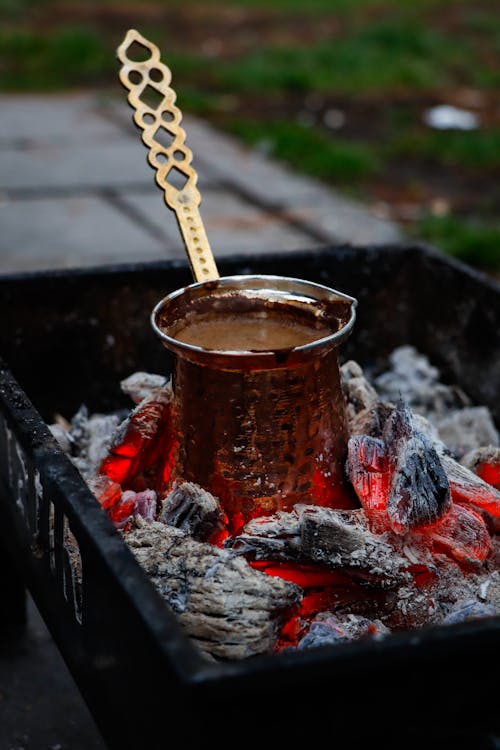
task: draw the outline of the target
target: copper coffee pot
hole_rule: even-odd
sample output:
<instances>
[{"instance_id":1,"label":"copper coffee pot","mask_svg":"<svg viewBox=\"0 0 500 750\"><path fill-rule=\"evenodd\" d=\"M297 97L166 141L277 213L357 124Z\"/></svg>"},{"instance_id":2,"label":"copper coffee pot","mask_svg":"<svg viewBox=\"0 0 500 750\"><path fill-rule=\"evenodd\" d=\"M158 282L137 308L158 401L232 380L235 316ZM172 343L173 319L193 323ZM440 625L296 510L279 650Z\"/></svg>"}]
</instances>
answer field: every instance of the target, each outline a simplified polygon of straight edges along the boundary
<instances>
[{"instance_id":1,"label":"copper coffee pot","mask_svg":"<svg viewBox=\"0 0 500 750\"><path fill-rule=\"evenodd\" d=\"M219 277L199 210L201 199L185 136L174 90L170 89L171 72L160 60L159 50L136 31L131 29L117 52L123 65L119 78L129 90L129 102L135 110L134 121L143 132L142 139L149 150L148 161L156 171L156 182L164 192L166 204L175 212L196 283L175 291L158 302L151 314L151 325L165 347L174 354L173 385L175 418L179 444L173 476L174 481L193 481L220 498L227 514L229 530L236 534L250 518L292 508L297 502L346 507L343 470L347 447L347 429L337 350L354 328L357 301L349 295L306 280L265 275ZM295 346L249 351L244 346L226 350L184 343L176 336L187 320L208 319L216 312L233 316L243 311L252 316L256 325L271 318L292 326L304 324L321 332L309 342ZM149 53L146 61L133 61L126 56L132 44L140 45ZM149 86L161 97L156 107L146 103L144 94ZM160 128L171 134L170 146L161 145L156 138ZM183 187L175 187L171 178L180 174L184 181Z\"/></svg>"}]
</instances>

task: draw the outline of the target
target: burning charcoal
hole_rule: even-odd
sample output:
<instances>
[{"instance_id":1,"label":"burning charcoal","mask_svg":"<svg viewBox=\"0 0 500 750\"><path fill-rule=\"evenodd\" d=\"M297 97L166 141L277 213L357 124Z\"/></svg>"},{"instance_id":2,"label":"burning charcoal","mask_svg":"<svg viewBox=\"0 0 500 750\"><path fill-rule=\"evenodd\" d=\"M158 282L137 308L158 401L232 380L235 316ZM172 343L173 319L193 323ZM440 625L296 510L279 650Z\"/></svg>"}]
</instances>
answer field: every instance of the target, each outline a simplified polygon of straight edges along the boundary
<instances>
[{"instance_id":1,"label":"burning charcoal","mask_svg":"<svg viewBox=\"0 0 500 750\"><path fill-rule=\"evenodd\" d=\"M135 408L127 419L120 427L108 454L103 460L99 468L100 473L105 474L118 483L125 489L133 489L137 490L149 488L162 492L169 483L177 441L174 432L172 414L172 393L170 388L156 389Z\"/></svg>"},{"instance_id":2,"label":"burning charcoal","mask_svg":"<svg viewBox=\"0 0 500 750\"><path fill-rule=\"evenodd\" d=\"M451 501L450 485L436 448L425 434L417 429L408 405L400 401L384 427L384 440L388 451L392 474L387 503L387 513L393 530L399 533L404 533L417 526L435 521L449 509Z\"/></svg>"},{"instance_id":3,"label":"burning charcoal","mask_svg":"<svg viewBox=\"0 0 500 750\"><path fill-rule=\"evenodd\" d=\"M123 494L120 502L124 504L133 501L133 511L131 514L132 517L139 514L145 521L150 522L154 521L156 517L157 501L156 491L150 490L145 490L137 493L131 490L127 490Z\"/></svg>"},{"instance_id":4,"label":"burning charcoal","mask_svg":"<svg viewBox=\"0 0 500 750\"><path fill-rule=\"evenodd\" d=\"M377 392L364 376L361 368L355 361L351 360L340 367L342 388L345 396L347 418L349 422L361 411L374 405L377 401Z\"/></svg>"},{"instance_id":5,"label":"burning charcoal","mask_svg":"<svg viewBox=\"0 0 500 750\"><path fill-rule=\"evenodd\" d=\"M442 551L464 566L473 568L481 566L491 553L491 542L490 535L481 516L472 509L453 503L449 511L436 522L430 525L414 530L412 536L421 540L425 544L432 543L434 549Z\"/></svg>"},{"instance_id":6,"label":"burning charcoal","mask_svg":"<svg viewBox=\"0 0 500 750\"><path fill-rule=\"evenodd\" d=\"M357 435L350 438L348 442L347 472L350 480L363 507L369 516L375 521L377 513L382 512L385 517L387 500L391 478L388 453L384 441L365 435Z\"/></svg>"},{"instance_id":7,"label":"burning charcoal","mask_svg":"<svg viewBox=\"0 0 500 750\"><path fill-rule=\"evenodd\" d=\"M219 501L211 494L195 483L185 482L174 487L164 500L159 518L163 523L171 525L184 531L198 541L209 541L214 534L224 528L225 515Z\"/></svg>"},{"instance_id":8,"label":"burning charcoal","mask_svg":"<svg viewBox=\"0 0 500 750\"><path fill-rule=\"evenodd\" d=\"M297 645L297 649L301 650L335 644L344 641L356 640L367 637L374 638L380 638L392 632L379 620L373 621L363 616L349 614L344 616L326 612L316 616L311 623L306 635L301 638Z\"/></svg>"},{"instance_id":9,"label":"burning charcoal","mask_svg":"<svg viewBox=\"0 0 500 750\"><path fill-rule=\"evenodd\" d=\"M300 559L301 553L300 523L299 518L295 512L279 512L273 515L255 519L247 523L240 534L227 540L225 544L239 554L245 555L247 558L256 560L291 561Z\"/></svg>"},{"instance_id":10,"label":"burning charcoal","mask_svg":"<svg viewBox=\"0 0 500 750\"><path fill-rule=\"evenodd\" d=\"M460 463L475 474L481 479L495 488L500 491L500 448L496 446L492 445L490 446L477 448L463 456Z\"/></svg>"},{"instance_id":11,"label":"burning charcoal","mask_svg":"<svg viewBox=\"0 0 500 750\"><path fill-rule=\"evenodd\" d=\"M137 518L136 527L123 537L161 595L174 610L187 633L205 654L216 659L241 659L260 654L272 654L280 627L300 601L301 589L290 583L252 569L244 558L210 544L197 542L178 529L159 522L148 524Z\"/></svg>"},{"instance_id":12,"label":"burning charcoal","mask_svg":"<svg viewBox=\"0 0 500 750\"><path fill-rule=\"evenodd\" d=\"M301 541L301 551L304 556L315 562L331 566L353 569L362 569L379 586L394 580L400 582L409 577L408 570L411 564L407 558L401 556L385 536L372 533L364 510L345 511L316 506L297 506L297 512L300 519Z\"/></svg>"},{"instance_id":13,"label":"burning charcoal","mask_svg":"<svg viewBox=\"0 0 500 750\"><path fill-rule=\"evenodd\" d=\"M332 645L337 644L345 639L343 630L339 626L335 618L325 616L321 617L318 615L312 622L305 636L301 638L297 645L297 650L302 650L319 647L326 645Z\"/></svg>"},{"instance_id":14,"label":"burning charcoal","mask_svg":"<svg viewBox=\"0 0 500 750\"><path fill-rule=\"evenodd\" d=\"M453 501L457 503L467 504L491 515L492 519L498 519L493 525L497 525L500 518L500 491L460 463L454 460L451 456L444 454L441 458L443 465L449 479Z\"/></svg>"},{"instance_id":15,"label":"burning charcoal","mask_svg":"<svg viewBox=\"0 0 500 750\"><path fill-rule=\"evenodd\" d=\"M118 427L124 416L119 413L90 415L86 406L82 405L72 418L71 422L67 423L59 418L50 428L62 448L70 457L86 480L96 474L100 463L107 453Z\"/></svg>"},{"instance_id":16,"label":"burning charcoal","mask_svg":"<svg viewBox=\"0 0 500 750\"><path fill-rule=\"evenodd\" d=\"M84 456L87 462L87 472L91 474L95 474L102 460L106 456L117 429L121 421L120 415L107 415L93 414L86 423L85 438L86 438L83 451Z\"/></svg>"},{"instance_id":17,"label":"burning charcoal","mask_svg":"<svg viewBox=\"0 0 500 750\"><path fill-rule=\"evenodd\" d=\"M134 403L138 404L144 399L150 396L153 390L167 386L167 378L161 375L153 374L139 371L131 375L120 382L121 391L129 396Z\"/></svg>"},{"instance_id":18,"label":"burning charcoal","mask_svg":"<svg viewBox=\"0 0 500 750\"><path fill-rule=\"evenodd\" d=\"M228 540L226 544L239 554L245 555L248 559L266 561L266 571L270 561L313 563L318 565L322 577L326 582L328 569L335 568L348 569L350 575L377 586L386 586L410 577L408 572L416 560L400 555L386 537L372 533L365 513L362 509L348 511L312 505L297 505L291 513L282 512L262 519L255 519L247 524L240 535ZM276 574L286 576L281 568L274 566ZM300 581L295 566L293 580ZM309 574L303 579L311 581L313 577ZM340 583L337 579L328 583ZM307 582L299 584L307 588Z\"/></svg>"},{"instance_id":19,"label":"burning charcoal","mask_svg":"<svg viewBox=\"0 0 500 750\"><path fill-rule=\"evenodd\" d=\"M460 604L460 605L453 608L443 620L443 624L452 624L489 617L496 616L496 609L491 605L473 600L472 600Z\"/></svg>"},{"instance_id":20,"label":"burning charcoal","mask_svg":"<svg viewBox=\"0 0 500 750\"><path fill-rule=\"evenodd\" d=\"M122 529L128 528L137 514L149 522L155 520L157 503L156 491L146 490L139 492L128 490L123 492L120 485L105 475L97 475L88 481L89 486L99 502L117 528Z\"/></svg>"},{"instance_id":21,"label":"burning charcoal","mask_svg":"<svg viewBox=\"0 0 500 750\"><path fill-rule=\"evenodd\" d=\"M441 612L432 587L422 587L412 582L396 590L392 606L387 608L386 612L381 613L380 618L386 627L396 631L420 629L425 626L439 622L441 618Z\"/></svg>"},{"instance_id":22,"label":"burning charcoal","mask_svg":"<svg viewBox=\"0 0 500 750\"><path fill-rule=\"evenodd\" d=\"M121 486L105 475L97 475L87 480L89 487L104 510L108 510L119 503L123 494Z\"/></svg>"},{"instance_id":23,"label":"burning charcoal","mask_svg":"<svg viewBox=\"0 0 500 750\"><path fill-rule=\"evenodd\" d=\"M362 410L349 420L349 433L351 436L358 435L363 435L378 438L382 437L385 424L395 408L393 404L388 402L377 401L376 403Z\"/></svg>"},{"instance_id":24,"label":"burning charcoal","mask_svg":"<svg viewBox=\"0 0 500 750\"><path fill-rule=\"evenodd\" d=\"M472 450L485 446L499 446L499 437L489 409L483 406L476 406L454 411L436 421L436 425L440 438L455 458L459 459Z\"/></svg>"}]
</instances>

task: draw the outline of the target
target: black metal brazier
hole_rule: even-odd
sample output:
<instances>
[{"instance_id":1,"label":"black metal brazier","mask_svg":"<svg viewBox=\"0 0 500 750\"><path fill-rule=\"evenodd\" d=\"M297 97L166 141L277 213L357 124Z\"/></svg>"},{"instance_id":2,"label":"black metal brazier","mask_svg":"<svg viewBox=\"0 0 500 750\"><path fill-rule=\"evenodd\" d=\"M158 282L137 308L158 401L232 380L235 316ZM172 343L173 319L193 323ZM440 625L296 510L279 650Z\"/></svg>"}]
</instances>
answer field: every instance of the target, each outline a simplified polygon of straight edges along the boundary
<instances>
[{"instance_id":1,"label":"black metal brazier","mask_svg":"<svg viewBox=\"0 0 500 750\"><path fill-rule=\"evenodd\" d=\"M47 426L58 412L71 416L83 402L94 412L130 406L119 390L119 381L135 371L165 372L169 354L158 345L149 324L149 312L161 296L190 282L190 268L182 262L160 262L98 269L11 275L0 278L3 311L0 320L0 556L0 581L12 596L2 602L11 613L17 612L18 579L29 588L110 748L165 748L179 735L185 747L229 747L247 737L258 747L311 748L326 742L333 747L444 747L447 740L457 746L480 748L500 730L496 690L486 688L499 666L500 618L494 618L394 635L380 641L356 642L229 663L208 662L196 651L67 457L59 450ZM495 419L500 422L500 287L480 274L422 244L367 247L343 246L250 259L234 256L220 265L223 275L258 273L294 276L338 288L358 299L358 325L343 350L343 358L355 358L362 366L383 364L392 349L411 343L440 369L444 380L460 385L476 403L489 406ZM63 543L68 525L77 543L71 556ZM83 587L75 586L75 562L80 558Z\"/></svg>"}]
</instances>

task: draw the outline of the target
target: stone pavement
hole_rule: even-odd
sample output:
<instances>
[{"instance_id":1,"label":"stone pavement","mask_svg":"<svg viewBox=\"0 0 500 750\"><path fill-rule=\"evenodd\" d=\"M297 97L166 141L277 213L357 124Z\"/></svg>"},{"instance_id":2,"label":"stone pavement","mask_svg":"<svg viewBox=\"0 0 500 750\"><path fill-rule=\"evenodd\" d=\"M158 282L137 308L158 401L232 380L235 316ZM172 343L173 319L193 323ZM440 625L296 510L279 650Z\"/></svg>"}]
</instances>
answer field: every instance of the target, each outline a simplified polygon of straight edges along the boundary
<instances>
[{"instance_id":1,"label":"stone pavement","mask_svg":"<svg viewBox=\"0 0 500 750\"><path fill-rule=\"evenodd\" d=\"M146 162L147 151L132 120L132 109L117 95L82 93L50 96L0 95L0 273L47 269L56 269L186 257L174 213L164 205L162 193L155 183L153 170ZM392 241L400 238L397 228L314 180L297 175L253 150L248 150L196 118L185 116L183 123L199 179L198 185L202 196L201 212L215 259L231 254L258 254L274 251L287 253L342 241L357 244Z\"/></svg>"},{"instance_id":2,"label":"stone pavement","mask_svg":"<svg viewBox=\"0 0 500 750\"><path fill-rule=\"evenodd\" d=\"M132 112L124 100L94 93L58 96L0 96L0 274L186 257L174 214L166 207L146 158L146 150L132 121ZM291 252L339 242L358 244L399 240L396 228L315 181L299 176L253 151L249 151L192 116L183 120L202 196L201 213L216 260L229 254ZM7 634L0 632L0 750L100 750L105 747L90 715L31 600L27 631Z\"/></svg>"}]
</instances>

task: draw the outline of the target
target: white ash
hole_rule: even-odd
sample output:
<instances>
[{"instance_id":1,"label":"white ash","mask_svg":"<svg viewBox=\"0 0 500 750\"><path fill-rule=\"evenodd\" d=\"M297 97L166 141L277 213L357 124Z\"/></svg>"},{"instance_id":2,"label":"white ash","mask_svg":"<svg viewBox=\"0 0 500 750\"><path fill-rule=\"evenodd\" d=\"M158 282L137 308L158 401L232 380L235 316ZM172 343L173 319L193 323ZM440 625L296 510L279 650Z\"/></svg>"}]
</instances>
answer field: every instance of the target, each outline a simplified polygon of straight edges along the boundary
<instances>
[{"instance_id":1,"label":"white ash","mask_svg":"<svg viewBox=\"0 0 500 750\"><path fill-rule=\"evenodd\" d=\"M426 417L436 428L441 438L455 458L459 459L467 452L486 445L498 446L500 442L499 432L488 408L484 406L473 406L469 397L457 385L447 385L440 381L441 374L437 368L431 365L428 359L411 346L402 346L393 351L389 358L390 368L373 378L373 385L380 401L395 402L401 398L409 404L413 412Z\"/></svg>"},{"instance_id":2,"label":"white ash","mask_svg":"<svg viewBox=\"0 0 500 750\"><path fill-rule=\"evenodd\" d=\"M68 427L67 427L59 422L55 422L48 426L53 436L56 440L60 448L67 454L71 454L72 448L73 447L71 438Z\"/></svg>"},{"instance_id":3,"label":"white ash","mask_svg":"<svg viewBox=\"0 0 500 750\"><path fill-rule=\"evenodd\" d=\"M472 451L485 446L495 447L499 445L499 435L488 407L482 406L474 406L461 409L453 412L447 416L443 416L436 420L436 426L440 437L454 456L459 459Z\"/></svg>"},{"instance_id":4,"label":"white ash","mask_svg":"<svg viewBox=\"0 0 500 750\"><path fill-rule=\"evenodd\" d=\"M99 468L101 462L106 456L115 440L120 427L124 420L124 412L119 412L108 414L95 413L90 415L87 405L82 405L74 415L69 423L65 425L60 421L49 426L53 435L60 445L80 471L83 477L88 480L95 476Z\"/></svg>"},{"instance_id":5,"label":"white ash","mask_svg":"<svg viewBox=\"0 0 500 750\"><path fill-rule=\"evenodd\" d=\"M494 554L481 569L465 574L448 556L432 554L411 535L373 534L373 540L355 524L347 523L336 510L336 550L333 542L323 548L320 517L332 509L313 507L306 521L301 515L305 506L297 506L293 513L254 519L239 538L239 554L229 546L224 549L193 539L205 537L198 524L204 513L196 517L182 499L177 512L174 505L158 504L165 509L164 520L184 527L185 532L157 520L134 518L132 530L122 535L162 596L174 610L188 633L210 659L239 659L273 651L286 608L297 604L303 592L297 586L253 569L246 559L266 559L315 562L346 572L368 592L361 611L333 609L315 619L316 636L302 639L301 649L343 626L346 637L364 637L365 633L386 635L388 630L417 629L430 624L460 621L500 614L500 584L498 542L494 536ZM457 455L452 432L443 439L450 415L459 423L471 414L476 420L470 429L475 438L466 446L469 463L475 450L492 447L474 444L493 436L488 409L473 406L460 389L440 383L438 370L410 346L394 351L389 369L370 382L357 362L351 361L341 368L342 384L346 398L350 433L382 435L385 423L402 395L409 403L417 424L455 467ZM68 425L57 423L52 426L55 437L87 477L95 470L106 451L123 431L135 410L123 414L89 415L84 406ZM171 384L162 376L136 372L120 384L135 405L158 394L171 399ZM435 577L432 582L418 587L409 573L422 567ZM461 481L481 481L467 465L460 468L469 473ZM383 588L384 604L371 595Z\"/></svg>"},{"instance_id":6,"label":"white ash","mask_svg":"<svg viewBox=\"0 0 500 750\"><path fill-rule=\"evenodd\" d=\"M440 371L431 364L426 356L421 354L413 346L402 346L395 349L389 357L389 369L375 376L372 381L380 399L395 402L401 399L409 403L413 411L426 415L430 414L437 415L448 414L452 410L470 405L470 400L464 392L456 386L450 386L440 382Z\"/></svg>"},{"instance_id":7,"label":"white ash","mask_svg":"<svg viewBox=\"0 0 500 750\"><path fill-rule=\"evenodd\" d=\"M166 386L169 379L162 375L139 371L132 374L120 382L121 391L130 397L134 403L139 404L145 398L150 395L153 390Z\"/></svg>"},{"instance_id":8,"label":"white ash","mask_svg":"<svg viewBox=\"0 0 500 750\"><path fill-rule=\"evenodd\" d=\"M300 603L301 590L295 585L252 569L244 558L210 544L198 542L180 530L158 522L148 523L137 517L136 527L124 536L126 542L160 594L174 610L187 633L205 655L217 659L242 659L259 654L272 653L280 627L290 608Z\"/></svg>"}]
</instances>

